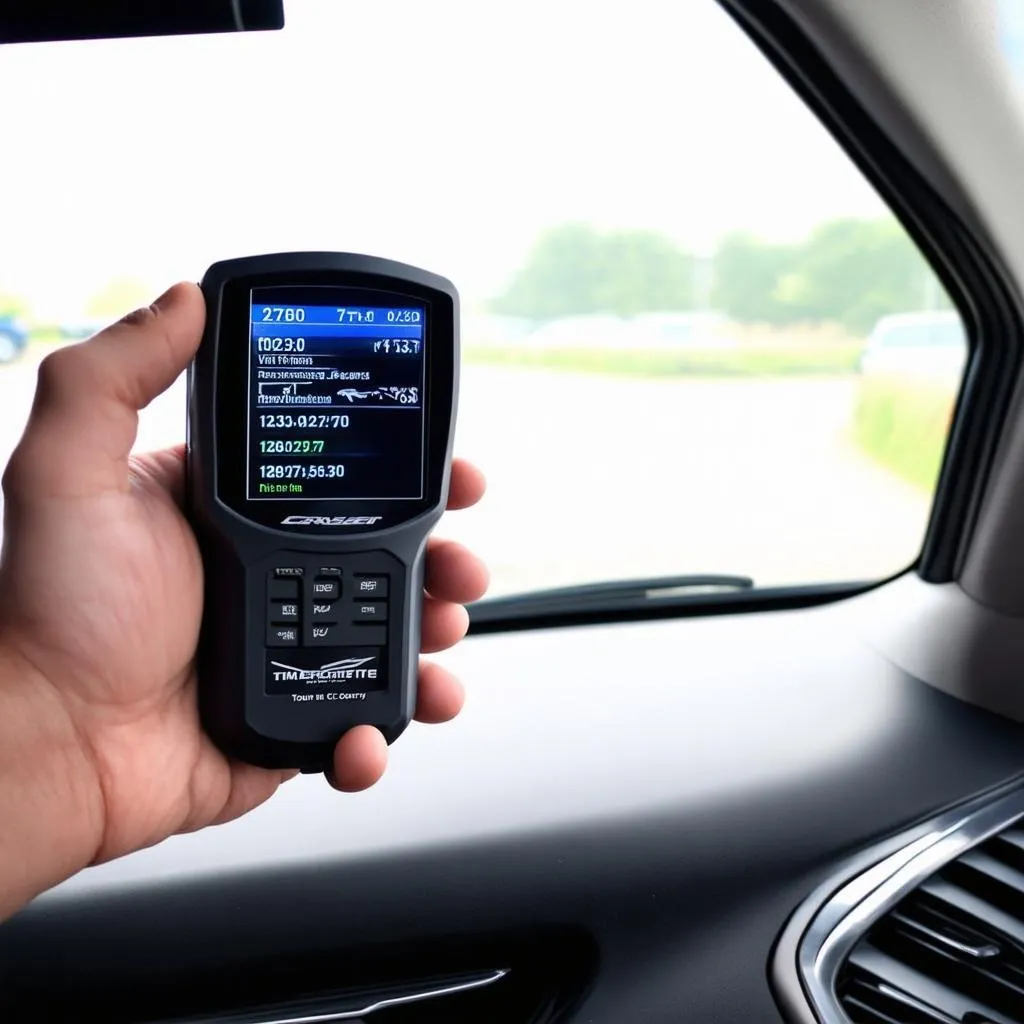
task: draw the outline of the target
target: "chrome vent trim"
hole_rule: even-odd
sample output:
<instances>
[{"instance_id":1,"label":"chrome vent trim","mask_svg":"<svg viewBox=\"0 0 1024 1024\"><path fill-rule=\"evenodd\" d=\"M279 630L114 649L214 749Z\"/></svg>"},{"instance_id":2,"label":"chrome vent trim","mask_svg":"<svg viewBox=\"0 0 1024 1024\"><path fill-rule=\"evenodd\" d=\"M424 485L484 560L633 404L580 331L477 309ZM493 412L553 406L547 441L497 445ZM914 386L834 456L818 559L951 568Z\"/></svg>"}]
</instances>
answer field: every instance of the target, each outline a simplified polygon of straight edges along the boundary
<instances>
[{"instance_id":1,"label":"chrome vent trim","mask_svg":"<svg viewBox=\"0 0 1024 1024\"><path fill-rule=\"evenodd\" d=\"M870 927L937 870L1024 818L1024 783L1019 779L1008 786L942 814L912 831L923 833L907 845L846 882L820 905L797 944L797 970L808 1004L821 1024L852 1024L840 1005L836 984L841 967Z\"/></svg>"}]
</instances>

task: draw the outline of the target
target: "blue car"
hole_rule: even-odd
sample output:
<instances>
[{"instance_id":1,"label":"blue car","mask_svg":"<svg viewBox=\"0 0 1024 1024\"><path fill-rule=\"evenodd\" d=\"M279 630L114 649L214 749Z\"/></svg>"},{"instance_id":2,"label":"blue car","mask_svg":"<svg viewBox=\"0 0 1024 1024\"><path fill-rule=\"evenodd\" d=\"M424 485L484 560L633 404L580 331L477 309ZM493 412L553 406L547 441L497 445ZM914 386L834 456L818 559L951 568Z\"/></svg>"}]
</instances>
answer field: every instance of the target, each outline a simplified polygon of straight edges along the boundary
<instances>
[{"instance_id":1,"label":"blue car","mask_svg":"<svg viewBox=\"0 0 1024 1024\"><path fill-rule=\"evenodd\" d=\"M6 364L16 361L26 348L29 338L29 331L17 317L13 316L0 314L0 365Z\"/></svg>"}]
</instances>

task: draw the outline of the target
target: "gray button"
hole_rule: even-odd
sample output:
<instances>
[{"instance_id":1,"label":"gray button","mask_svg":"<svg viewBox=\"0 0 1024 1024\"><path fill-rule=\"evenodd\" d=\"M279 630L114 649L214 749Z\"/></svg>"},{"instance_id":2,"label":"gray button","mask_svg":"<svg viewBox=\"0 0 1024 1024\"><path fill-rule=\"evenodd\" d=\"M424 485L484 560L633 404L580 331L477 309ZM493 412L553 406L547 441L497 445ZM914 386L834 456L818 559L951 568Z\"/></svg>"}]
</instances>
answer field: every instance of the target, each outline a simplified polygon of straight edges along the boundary
<instances>
[{"instance_id":1,"label":"gray button","mask_svg":"<svg viewBox=\"0 0 1024 1024\"><path fill-rule=\"evenodd\" d=\"M388 576L363 576L356 578L353 585L354 589L352 595L355 599L372 598L383 598L388 596Z\"/></svg>"},{"instance_id":2,"label":"gray button","mask_svg":"<svg viewBox=\"0 0 1024 1024\"><path fill-rule=\"evenodd\" d=\"M383 646L387 644L387 629L386 625L366 624L358 624L350 627L351 635L354 643Z\"/></svg>"},{"instance_id":3,"label":"gray button","mask_svg":"<svg viewBox=\"0 0 1024 1024\"><path fill-rule=\"evenodd\" d=\"M312 622L336 621L338 617L337 612L337 605L330 603L313 601L312 605L310 618Z\"/></svg>"},{"instance_id":4,"label":"gray button","mask_svg":"<svg viewBox=\"0 0 1024 1024\"><path fill-rule=\"evenodd\" d=\"M353 603L353 620L358 622L369 621L386 621L387 615L387 602L361 602L357 601Z\"/></svg>"},{"instance_id":5,"label":"gray button","mask_svg":"<svg viewBox=\"0 0 1024 1024\"><path fill-rule=\"evenodd\" d=\"M284 625L280 626L268 626L266 646L271 647L278 647L297 646L299 642L299 631L297 626L291 625Z\"/></svg>"},{"instance_id":6,"label":"gray button","mask_svg":"<svg viewBox=\"0 0 1024 1024\"><path fill-rule=\"evenodd\" d=\"M295 579L271 579L268 584L268 598L271 600L289 600L296 601L299 597L299 580Z\"/></svg>"},{"instance_id":7,"label":"gray button","mask_svg":"<svg viewBox=\"0 0 1024 1024\"><path fill-rule=\"evenodd\" d=\"M312 594L313 600L319 602L336 600L340 594L340 582L336 579L315 579L312 584Z\"/></svg>"},{"instance_id":8,"label":"gray button","mask_svg":"<svg viewBox=\"0 0 1024 1024\"><path fill-rule=\"evenodd\" d=\"M271 604L270 615L270 620L275 623L293 623L299 621L299 605L295 602L285 602L279 603L275 602Z\"/></svg>"},{"instance_id":9,"label":"gray button","mask_svg":"<svg viewBox=\"0 0 1024 1024\"><path fill-rule=\"evenodd\" d=\"M306 627L305 636L306 644L310 646L329 646L338 644L341 627L338 623L312 623Z\"/></svg>"}]
</instances>

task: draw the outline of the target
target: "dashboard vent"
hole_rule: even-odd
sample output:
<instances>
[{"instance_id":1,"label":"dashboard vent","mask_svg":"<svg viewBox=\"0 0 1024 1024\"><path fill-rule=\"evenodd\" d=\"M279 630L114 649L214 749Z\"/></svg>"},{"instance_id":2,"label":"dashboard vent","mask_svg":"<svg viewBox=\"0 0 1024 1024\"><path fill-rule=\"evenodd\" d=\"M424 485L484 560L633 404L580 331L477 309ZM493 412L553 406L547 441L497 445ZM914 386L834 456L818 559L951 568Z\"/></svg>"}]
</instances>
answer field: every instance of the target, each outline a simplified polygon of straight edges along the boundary
<instances>
[{"instance_id":1,"label":"dashboard vent","mask_svg":"<svg viewBox=\"0 0 1024 1024\"><path fill-rule=\"evenodd\" d=\"M836 992L846 1016L854 1024L1024 1024L1024 827L1012 827L961 855L924 880L878 920L851 950L836 978Z\"/></svg>"}]
</instances>

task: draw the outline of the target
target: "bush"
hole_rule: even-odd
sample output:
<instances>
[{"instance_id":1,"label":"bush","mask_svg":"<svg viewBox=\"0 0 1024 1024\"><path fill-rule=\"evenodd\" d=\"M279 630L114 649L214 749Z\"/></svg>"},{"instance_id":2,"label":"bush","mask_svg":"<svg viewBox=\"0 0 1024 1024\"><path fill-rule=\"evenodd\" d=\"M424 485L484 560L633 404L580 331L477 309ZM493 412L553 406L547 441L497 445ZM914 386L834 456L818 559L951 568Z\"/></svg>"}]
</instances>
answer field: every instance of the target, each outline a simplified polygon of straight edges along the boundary
<instances>
[{"instance_id":1,"label":"bush","mask_svg":"<svg viewBox=\"0 0 1024 1024\"><path fill-rule=\"evenodd\" d=\"M949 380L908 379L881 377L864 379L860 382L854 415L854 438L867 454L910 483L931 492L937 483L956 398L957 383Z\"/></svg>"}]
</instances>

